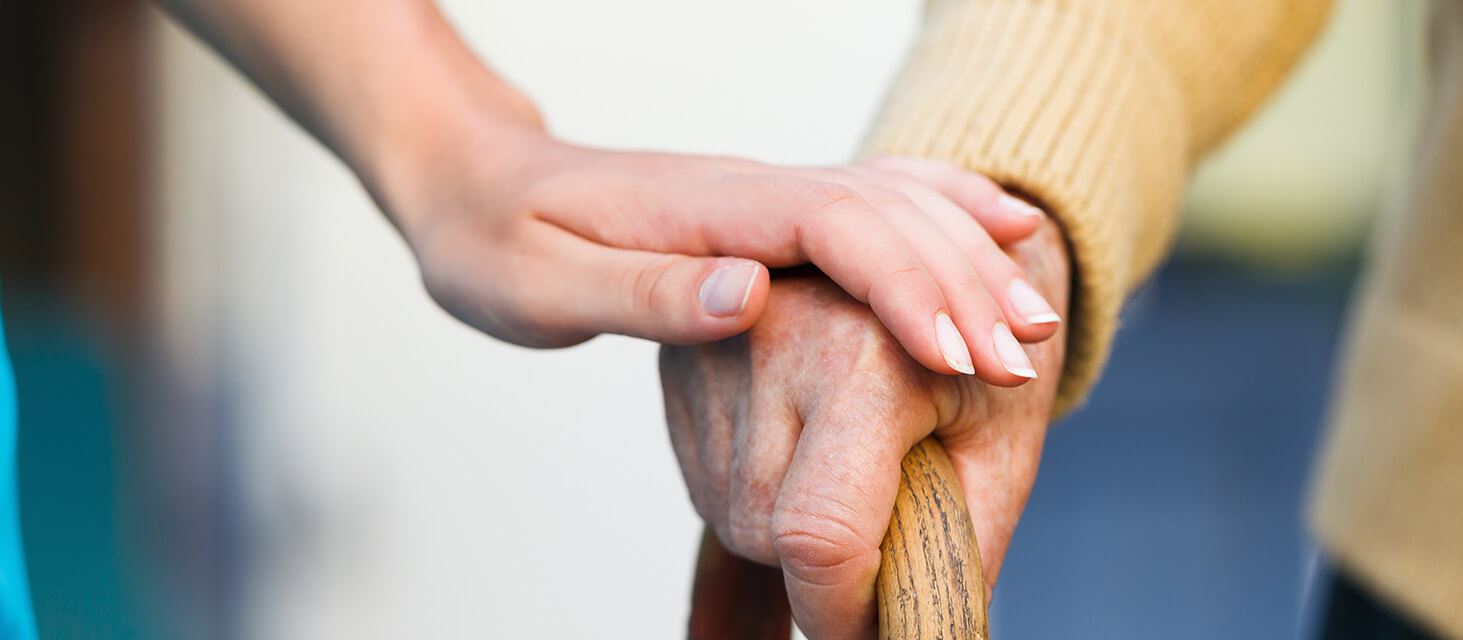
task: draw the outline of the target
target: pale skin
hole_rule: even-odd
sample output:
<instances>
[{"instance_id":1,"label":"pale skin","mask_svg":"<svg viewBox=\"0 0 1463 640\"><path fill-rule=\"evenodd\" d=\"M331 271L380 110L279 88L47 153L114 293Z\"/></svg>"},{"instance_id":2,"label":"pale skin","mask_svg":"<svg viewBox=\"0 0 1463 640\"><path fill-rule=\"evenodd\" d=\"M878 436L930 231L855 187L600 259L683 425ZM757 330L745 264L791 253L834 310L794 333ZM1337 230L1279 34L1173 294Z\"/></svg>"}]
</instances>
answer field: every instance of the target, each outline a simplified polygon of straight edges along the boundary
<instances>
[{"instance_id":1,"label":"pale skin","mask_svg":"<svg viewBox=\"0 0 1463 640\"><path fill-rule=\"evenodd\" d=\"M1041 211L977 174L926 159L884 158L831 167L786 167L737 158L604 151L567 144L548 133L535 106L479 62L429 0L162 0L170 10L238 67L284 110L349 165L414 250L429 294L449 313L497 339L534 347L566 347L602 333L626 334L681 346L744 336L705 347L667 348L664 358L669 423L693 501L735 553L783 567L796 619L813 639L861 637L871 632L872 563L892 502L899 458L917 439L933 431L944 439L971 502L990 574L995 575L1034 474L1062 358L1067 269L1060 233ZM812 263L829 279L771 281L769 269ZM712 420L713 407L747 408L732 422Z\"/></svg>"}]
</instances>

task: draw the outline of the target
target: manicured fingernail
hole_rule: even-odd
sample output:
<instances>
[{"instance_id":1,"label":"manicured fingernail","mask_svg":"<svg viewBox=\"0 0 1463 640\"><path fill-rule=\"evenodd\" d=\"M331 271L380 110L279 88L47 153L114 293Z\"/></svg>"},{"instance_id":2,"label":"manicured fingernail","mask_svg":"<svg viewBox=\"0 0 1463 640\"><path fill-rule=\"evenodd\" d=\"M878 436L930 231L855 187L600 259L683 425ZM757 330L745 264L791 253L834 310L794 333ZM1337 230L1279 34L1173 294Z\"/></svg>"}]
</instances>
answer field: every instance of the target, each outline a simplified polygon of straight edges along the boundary
<instances>
[{"instance_id":1,"label":"manicured fingernail","mask_svg":"<svg viewBox=\"0 0 1463 640\"><path fill-rule=\"evenodd\" d=\"M1006 370L1014 375L1030 379L1037 379L1037 374L1023 348L1004 322L998 322L993 328L993 340L996 354Z\"/></svg>"},{"instance_id":2,"label":"manicured fingernail","mask_svg":"<svg viewBox=\"0 0 1463 640\"><path fill-rule=\"evenodd\" d=\"M958 372L969 375L975 374L968 346L964 339L947 313L941 311L935 315L935 328L938 345L946 362L950 367Z\"/></svg>"},{"instance_id":3,"label":"manicured fingernail","mask_svg":"<svg viewBox=\"0 0 1463 640\"><path fill-rule=\"evenodd\" d=\"M1042 210L1020 199L1008 194L1002 194L997 199L997 204L1008 212L1014 215L1030 217L1044 215Z\"/></svg>"},{"instance_id":4,"label":"manicured fingernail","mask_svg":"<svg viewBox=\"0 0 1463 640\"><path fill-rule=\"evenodd\" d=\"M700 304L705 312L714 317L729 317L740 315L745 309L760 265L754 262L744 261L716 268L702 283L699 294Z\"/></svg>"},{"instance_id":5,"label":"manicured fingernail","mask_svg":"<svg viewBox=\"0 0 1463 640\"><path fill-rule=\"evenodd\" d=\"M1015 278L1008 287L1008 294L1011 304L1017 313L1029 324L1035 325L1057 323L1061 321L1060 316L1054 311L1050 305L1033 287L1023 280Z\"/></svg>"}]
</instances>

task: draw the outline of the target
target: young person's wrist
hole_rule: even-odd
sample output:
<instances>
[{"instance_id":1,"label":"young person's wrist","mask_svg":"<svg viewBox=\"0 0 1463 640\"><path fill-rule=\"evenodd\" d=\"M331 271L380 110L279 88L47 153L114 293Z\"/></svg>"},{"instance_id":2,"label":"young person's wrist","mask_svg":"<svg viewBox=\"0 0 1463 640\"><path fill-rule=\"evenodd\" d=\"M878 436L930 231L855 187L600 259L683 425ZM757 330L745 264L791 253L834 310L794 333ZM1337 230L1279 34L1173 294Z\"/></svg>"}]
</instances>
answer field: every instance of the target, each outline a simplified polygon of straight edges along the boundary
<instances>
[{"instance_id":1,"label":"young person's wrist","mask_svg":"<svg viewBox=\"0 0 1463 640\"><path fill-rule=\"evenodd\" d=\"M387 103L375 109L375 125L363 128L351 154L342 154L380 205L410 241L416 228L428 224L434 201L452 197L451 191L465 187L460 182L471 181L476 192L504 183L527 158L538 156L541 148L552 144L537 110L529 100L500 81L474 59L458 61L450 60L435 62L421 73L402 73L403 79L387 96Z\"/></svg>"}]
</instances>

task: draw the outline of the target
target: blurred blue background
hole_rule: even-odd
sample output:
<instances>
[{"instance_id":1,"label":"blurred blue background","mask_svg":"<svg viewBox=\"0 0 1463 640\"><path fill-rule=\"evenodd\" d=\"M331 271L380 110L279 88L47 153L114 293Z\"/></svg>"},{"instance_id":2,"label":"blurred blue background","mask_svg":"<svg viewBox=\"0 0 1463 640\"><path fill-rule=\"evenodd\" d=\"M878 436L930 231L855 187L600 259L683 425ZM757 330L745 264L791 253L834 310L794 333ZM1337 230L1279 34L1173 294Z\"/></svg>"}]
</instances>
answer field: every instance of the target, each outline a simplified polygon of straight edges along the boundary
<instances>
[{"instance_id":1,"label":"blurred blue background","mask_svg":"<svg viewBox=\"0 0 1463 640\"><path fill-rule=\"evenodd\" d=\"M1179 259L1170 264L1131 304L1107 374L1085 408L1052 429L1033 496L1009 554L993 611L993 636L1004 639L1083 638L1164 638L1209 639L1294 637L1312 559L1301 515L1312 454L1320 434L1341 324L1355 270L1349 263L1283 278L1213 261Z\"/></svg>"}]
</instances>

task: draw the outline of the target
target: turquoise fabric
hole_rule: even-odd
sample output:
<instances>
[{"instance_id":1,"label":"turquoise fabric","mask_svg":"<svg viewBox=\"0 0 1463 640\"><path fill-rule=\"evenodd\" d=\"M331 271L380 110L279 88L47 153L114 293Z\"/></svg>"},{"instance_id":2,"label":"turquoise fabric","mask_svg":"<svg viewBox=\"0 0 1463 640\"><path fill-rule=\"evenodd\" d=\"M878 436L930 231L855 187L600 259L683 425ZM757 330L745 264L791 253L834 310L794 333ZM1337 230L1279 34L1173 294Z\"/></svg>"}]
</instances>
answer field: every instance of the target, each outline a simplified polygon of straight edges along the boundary
<instances>
[{"instance_id":1,"label":"turquoise fabric","mask_svg":"<svg viewBox=\"0 0 1463 640\"><path fill-rule=\"evenodd\" d=\"M15 466L17 427L17 410L14 380L4 339L3 322L0 322L0 639L32 640L38 636L33 616L21 540Z\"/></svg>"}]
</instances>

